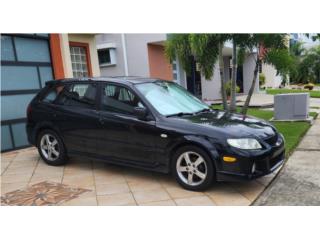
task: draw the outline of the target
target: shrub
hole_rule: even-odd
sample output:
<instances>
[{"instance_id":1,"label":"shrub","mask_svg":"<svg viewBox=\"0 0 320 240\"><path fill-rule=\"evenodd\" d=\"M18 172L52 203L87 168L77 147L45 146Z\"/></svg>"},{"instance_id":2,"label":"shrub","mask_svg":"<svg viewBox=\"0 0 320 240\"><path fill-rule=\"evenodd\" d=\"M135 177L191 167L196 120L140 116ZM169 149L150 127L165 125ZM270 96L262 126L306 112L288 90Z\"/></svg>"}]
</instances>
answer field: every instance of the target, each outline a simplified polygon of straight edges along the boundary
<instances>
[{"instance_id":1,"label":"shrub","mask_svg":"<svg viewBox=\"0 0 320 240\"><path fill-rule=\"evenodd\" d=\"M227 96L231 96L231 80L227 82L225 88L226 86L226 90ZM236 85L236 93L240 92L240 87Z\"/></svg>"},{"instance_id":2,"label":"shrub","mask_svg":"<svg viewBox=\"0 0 320 240\"><path fill-rule=\"evenodd\" d=\"M309 84L304 85L304 89L308 89L309 91L313 90L314 86L315 85L311 83L307 83Z\"/></svg>"},{"instance_id":3,"label":"shrub","mask_svg":"<svg viewBox=\"0 0 320 240\"><path fill-rule=\"evenodd\" d=\"M259 76L259 85L261 86L265 85L265 82L266 78L264 74L262 73L260 73Z\"/></svg>"}]
</instances>

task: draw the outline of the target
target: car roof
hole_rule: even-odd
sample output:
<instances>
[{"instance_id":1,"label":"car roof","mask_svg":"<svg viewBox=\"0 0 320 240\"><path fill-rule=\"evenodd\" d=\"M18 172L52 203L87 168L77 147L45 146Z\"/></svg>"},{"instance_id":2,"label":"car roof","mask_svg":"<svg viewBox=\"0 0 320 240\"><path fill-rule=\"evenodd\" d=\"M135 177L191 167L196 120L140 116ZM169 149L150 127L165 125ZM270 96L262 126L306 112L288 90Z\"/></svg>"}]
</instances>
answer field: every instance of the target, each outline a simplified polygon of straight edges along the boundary
<instances>
[{"instance_id":1,"label":"car roof","mask_svg":"<svg viewBox=\"0 0 320 240\"><path fill-rule=\"evenodd\" d=\"M50 84L69 83L74 82L91 81L110 82L128 84L135 84L151 82L160 81L167 81L155 78L151 78L134 76L113 76L111 77L95 77L75 78L67 78L55 80L53 80L46 82L46 84Z\"/></svg>"}]
</instances>

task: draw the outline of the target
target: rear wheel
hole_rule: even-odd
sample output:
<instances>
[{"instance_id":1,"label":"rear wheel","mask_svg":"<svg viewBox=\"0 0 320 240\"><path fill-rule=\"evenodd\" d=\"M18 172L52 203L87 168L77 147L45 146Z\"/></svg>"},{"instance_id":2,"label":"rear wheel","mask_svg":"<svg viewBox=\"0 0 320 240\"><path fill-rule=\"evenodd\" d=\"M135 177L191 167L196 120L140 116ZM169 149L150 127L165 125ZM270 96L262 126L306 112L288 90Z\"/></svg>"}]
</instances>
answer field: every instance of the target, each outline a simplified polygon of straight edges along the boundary
<instances>
[{"instance_id":1,"label":"rear wheel","mask_svg":"<svg viewBox=\"0 0 320 240\"><path fill-rule=\"evenodd\" d=\"M174 155L172 163L172 170L178 183L186 189L196 191L204 190L209 187L213 180L215 174L214 167L210 158L207 153L200 148L195 146L186 146L179 149Z\"/></svg>"},{"instance_id":2,"label":"rear wheel","mask_svg":"<svg viewBox=\"0 0 320 240\"><path fill-rule=\"evenodd\" d=\"M45 130L39 133L37 140L37 145L38 151L40 155L45 162L50 165L56 166L65 164L67 162L67 158L64 145L63 144L62 140L54 131L50 130Z\"/></svg>"}]
</instances>

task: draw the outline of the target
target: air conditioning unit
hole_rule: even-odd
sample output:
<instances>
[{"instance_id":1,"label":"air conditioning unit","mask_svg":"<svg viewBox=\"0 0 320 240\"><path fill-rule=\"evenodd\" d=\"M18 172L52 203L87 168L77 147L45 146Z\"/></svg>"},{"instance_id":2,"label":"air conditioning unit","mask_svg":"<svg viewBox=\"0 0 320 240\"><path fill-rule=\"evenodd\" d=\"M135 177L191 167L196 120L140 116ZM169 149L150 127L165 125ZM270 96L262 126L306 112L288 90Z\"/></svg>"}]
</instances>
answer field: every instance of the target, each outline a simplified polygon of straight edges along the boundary
<instances>
[{"instance_id":1,"label":"air conditioning unit","mask_svg":"<svg viewBox=\"0 0 320 240\"><path fill-rule=\"evenodd\" d=\"M291 94L279 94L274 96L274 120L307 120L309 116L309 93L293 93Z\"/></svg>"}]
</instances>

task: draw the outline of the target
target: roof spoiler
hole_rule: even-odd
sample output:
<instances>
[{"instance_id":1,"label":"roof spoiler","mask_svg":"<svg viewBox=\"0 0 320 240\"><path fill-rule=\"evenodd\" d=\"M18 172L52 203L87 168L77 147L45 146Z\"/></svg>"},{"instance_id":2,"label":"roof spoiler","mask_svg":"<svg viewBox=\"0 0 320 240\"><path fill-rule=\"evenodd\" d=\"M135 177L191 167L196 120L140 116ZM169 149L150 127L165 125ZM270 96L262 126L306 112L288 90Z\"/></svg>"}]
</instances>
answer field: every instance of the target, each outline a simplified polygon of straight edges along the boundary
<instances>
[{"instance_id":1,"label":"roof spoiler","mask_svg":"<svg viewBox=\"0 0 320 240\"><path fill-rule=\"evenodd\" d=\"M52 80L45 82L46 87L47 85L51 85L58 84L63 81L63 82L72 81L89 81L93 79L91 78L63 78L65 79L60 79Z\"/></svg>"}]
</instances>

